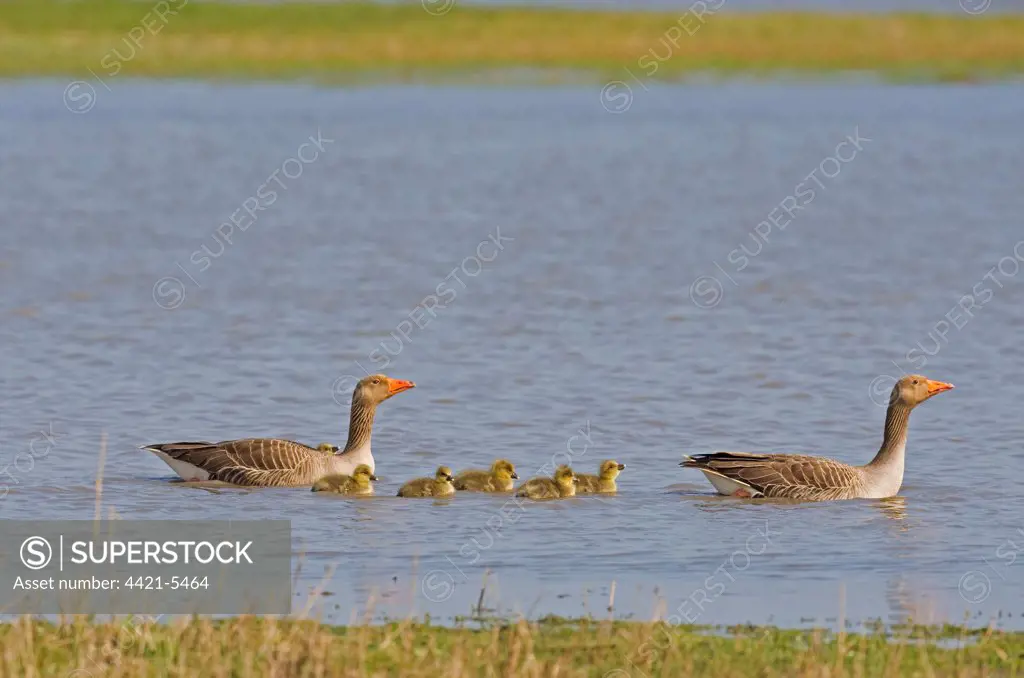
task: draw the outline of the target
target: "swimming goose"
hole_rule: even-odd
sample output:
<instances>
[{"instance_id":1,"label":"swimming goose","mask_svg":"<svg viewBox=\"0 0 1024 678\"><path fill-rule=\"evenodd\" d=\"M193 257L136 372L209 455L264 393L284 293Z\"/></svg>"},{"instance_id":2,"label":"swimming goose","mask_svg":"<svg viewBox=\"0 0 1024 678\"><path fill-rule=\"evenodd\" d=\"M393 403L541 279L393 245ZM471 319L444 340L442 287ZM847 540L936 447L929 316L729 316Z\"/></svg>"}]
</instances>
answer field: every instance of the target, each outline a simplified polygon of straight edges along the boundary
<instances>
[{"instance_id":1,"label":"swimming goose","mask_svg":"<svg viewBox=\"0 0 1024 678\"><path fill-rule=\"evenodd\" d=\"M467 470L460 473L454 479L455 490L466 491L495 492L510 492L513 488L513 481L519 478L512 463L504 459L497 459L488 470Z\"/></svg>"},{"instance_id":2,"label":"swimming goose","mask_svg":"<svg viewBox=\"0 0 1024 678\"><path fill-rule=\"evenodd\" d=\"M439 466L433 478L420 478L407 482L398 490L397 497L432 497L451 496L456 492L452 483L453 479L451 469L446 466Z\"/></svg>"},{"instance_id":3,"label":"swimming goose","mask_svg":"<svg viewBox=\"0 0 1024 678\"><path fill-rule=\"evenodd\" d=\"M314 482L311 489L312 492L327 492L346 495L365 496L373 494L373 487L370 481L377 481L377 477L373 473L369 466L365 464L358 464L351 475L337 474L327 475Z\"/></svg>"},{"instance_id":4,"label":"swimming goose","mask_svg":"<svg viewBox=\"0 0 1024 678\"><path fill-rule=\"evenodd\" d=\"M607 493L617 493L617 488L615 481L620 471L625 468L625 464L620 464L614 460L605 460L600 466L598 475L577 474L579 480L576 490L578 494Z\"/></svg>"},{"instance_id":5,"label":"swimming goose","mask_svg":"<svg viewBox=\"0 0 1024 678\"><path fill-rule=\"evenodd\" d=\"M515 496L533 499L549 499L573 497L576 493L576 486L578 479L570 467L566 465L561 465L556 469L553 478L539 477L529 480L518 489Z\"/></svg>"},{"instance_id":6,"label":"swimming goose","mask_svg":"<svg viewBox=\"0 0 1024 678\"><path fill-rule=\"evenodd\" d=\"M916 406L937 394L954 388L951 384L931 380L919 375L908 375L899 380L892 390L886 417L882 446L871 462L862 466L852 466L827 458L801 455L759 454L720 452L686 457L679 465L701 470L720 494L741 497L772 497L814 501L865 498L883 498L895 495L900 489L903 477L909 415Z\"/></svg>"},{"instance_id":7,"label":"swimming goose","mask_svg":"<svg viewBox=\"0 0 1024 678\"><path fill-rule=\"evenodd\" d=\"M353 392L348 440L343 451L330 454L297 442L279 439L251 439L231 440L217 443L199 442L185 442L147 445L142 448L153 452L170 466L183 480L218 480L244 486L307 486L323 476L331 474L350 474L360 464L366 464L372 472L376 469L371 450L371 431L376 409L379 404L397 394L414 387L415 383L378 374L366 377L358 382Z\"/></svg>"}]
</instances>

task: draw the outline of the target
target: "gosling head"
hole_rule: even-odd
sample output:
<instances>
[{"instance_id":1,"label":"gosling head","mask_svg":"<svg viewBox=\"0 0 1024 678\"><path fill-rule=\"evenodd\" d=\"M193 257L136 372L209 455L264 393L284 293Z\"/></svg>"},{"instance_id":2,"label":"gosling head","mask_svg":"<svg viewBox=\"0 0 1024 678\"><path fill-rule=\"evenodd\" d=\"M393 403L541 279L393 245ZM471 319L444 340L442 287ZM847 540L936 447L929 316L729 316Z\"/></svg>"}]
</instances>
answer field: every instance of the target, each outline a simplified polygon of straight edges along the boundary
<instances>
[{"instance_id":1,"label":"gosling head","mask_svg":"<svg viewBox=\"0 0 1024 678\"><path fill-rule=\"evenodd\" d=\"M518 479L519 477L515 470L514 466L510 461L503 459L498 459L492 464L491 473L496 476L513 479Z\"/></svg>"},{"instance_id":2,"label":"gosling head","mask_svg":"<svg viewBox=\"0 0 1024 678\"><path fill-rule=\"evenodd\" d=\"M358 382L353 393L353 403L359 403L369 405L376 405L397 394L415 387L414 382L398 379L393 379L381 374L376 374L365 377Z\"/></svg>"},{"instance_id":3,"label":"gosling head","mask_svg":"<svg viewBox=\"0 0 1024 678\"><path fill-rule=\"evenodd\" d=\"M336 453L339 449L338 446L328 443L324 442L319 444L316 449L322 452Z\"/></svg>"},{"instance_id":4,"label":"gosling head","mask_svg":"<svg viewBox=\"0 0 1024 678\"><path fill-rule=\"evenodd\" d=\"M555 470L554 479L557 484L561 486L570 486L579 482L578 478L570 467L566 465L561 465Z\"/></svg>"},{"instance_id":5,"label":"gosling head","mask_svg":"<svg viewBox=\"0 0 1024 678\"><path fill-rule=\"evenodd\" d=\"M434 478L439 482L445 483L452 482L454 478L452 471L449 467L441 465L437 470Z\"/></svg>"},{"instance_id":6,"label":"gosling head","mask_svg":"<svg viewBox=\"0 0 1024 678\"><path fill-rule=\"evenodd\" d=\"M899 404L913 408L921 403L937 394L955 388L952 384L928 379L920 375L907 375L900 379L894 386L890 396L890 404Z\"/></svg>"},{"instance_id":7,"label":"gosling head","mask_svg":"<svg viewBox=\"0 0 1024 678\"><path fill-rule=\"evenodd\" d=\"M353 479L360 485L368 485L370 481L377 481L378 479L373 473L369 466L365 464L359 464L354 470L352 474Z\"/></svg>"},{"instance_id":8,"label":"gosling head","mask_svg":"<svg viewBox=\"0 0 1024 678\"><path fill-rule=\"evenodd\" d=\"M625 467L625 465L621 464L614 460L604 460L600 467L599 477L603 480L614 480Z\"/></svg>"}]
</instances>

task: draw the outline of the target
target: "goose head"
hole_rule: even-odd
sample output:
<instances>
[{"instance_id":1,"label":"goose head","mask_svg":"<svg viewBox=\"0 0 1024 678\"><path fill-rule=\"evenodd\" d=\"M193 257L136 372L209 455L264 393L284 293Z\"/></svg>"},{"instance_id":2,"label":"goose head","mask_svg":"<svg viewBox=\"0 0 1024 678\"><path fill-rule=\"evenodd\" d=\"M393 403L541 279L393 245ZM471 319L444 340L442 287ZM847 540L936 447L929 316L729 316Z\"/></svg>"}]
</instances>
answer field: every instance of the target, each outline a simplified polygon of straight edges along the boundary
<instances>
[{"instance_id":1,"label":"goose head","mask_svg":"<svg viewBox=\"0 0 1024 678\"><path fill-rule=\"evenodd\" d=\"M890 404L900 404L912 408L940 393L954 388L953 384L932 380L920 375L908 375L901 378L894 386L890 396Z\"/></svg>"},{"instance_id":2,"label":"goose head","mask_svg":"<svg viewBox=\"0 0 1024 678\"><path fill-rule=\"evenodd\" d=\"M368 465L364 464L360 464L353 471L352 477L359 486L368 486L371 481L377 481L378 479L373 473Z\"/></svg>"},{"instance_id":3,"label":"goose head","mask_svg":"<svg viewBox=\"0 0 1024 678\"><path fill-rule=\"evenodd\" d=\"M579 482L578 478L570 467L566 465L561 465L556 470L554 474L554 480L560 487L569 487Z\"/></svg>"},{"instance_id":4,"label":"goose head","mask_svg":"<svg viewBox=\"0 0 1024 678\"><path fill-rule=\"evenodd\" d=\"M614 480L625 467L625 465L621 464L614 460L605 460L600 467L599 477L603 480Z\"/></svg>"},{"instance_id":5,"label":"goose head","mask_svg":"<svg viewBox=\"0 0 1024 678\"><path fill-rule=\"evenodd\" d=\"M450 467L441 465L437 470L435 476L436 481L440 483L449 483L454 480L454 476Z\"/></svg>"},{"instance_id":6,"label":"goose head","mask_svg":"<svg viewBox=\"0 0 1024 678\"><path fill-rule=\"evenodd\" d=\"M394 379L382 374L376 374L365 377L358 382L353 393L353 403L358 403L366 405L376 405L402 392L416 387L413 382L399 379Z\"/></svg>"},{"instance_id":7,"label":"goose head","mask_svg":"<svg viewBox=\"0 0 1024 678\"><path fill-rule=\"evenodd\" d=\"M514 465L509 461L505 459L498 459L492 464L491 471L492 475L505 480L512 479L518 479L519 477L515 470Z\"/></svg>"}]
</instances>

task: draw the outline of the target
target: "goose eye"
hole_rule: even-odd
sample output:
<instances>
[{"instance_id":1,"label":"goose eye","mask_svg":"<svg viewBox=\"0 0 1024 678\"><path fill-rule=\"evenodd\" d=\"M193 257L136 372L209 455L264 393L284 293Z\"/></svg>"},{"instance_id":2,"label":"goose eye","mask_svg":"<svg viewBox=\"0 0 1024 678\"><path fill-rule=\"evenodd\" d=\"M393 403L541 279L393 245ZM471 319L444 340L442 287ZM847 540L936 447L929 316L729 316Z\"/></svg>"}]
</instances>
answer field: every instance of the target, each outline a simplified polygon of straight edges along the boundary
<instances>
[{"instance_id":1,"label":"goose eye","mask_svg":"<svg viewBox=\"0 0 1024 678\"><path fill-rule=\"evenodd\" d=\"M914 386L915 385L919 384L919 380L914 379L916 380L913 381Z\"/></svg>"}]
</instances>

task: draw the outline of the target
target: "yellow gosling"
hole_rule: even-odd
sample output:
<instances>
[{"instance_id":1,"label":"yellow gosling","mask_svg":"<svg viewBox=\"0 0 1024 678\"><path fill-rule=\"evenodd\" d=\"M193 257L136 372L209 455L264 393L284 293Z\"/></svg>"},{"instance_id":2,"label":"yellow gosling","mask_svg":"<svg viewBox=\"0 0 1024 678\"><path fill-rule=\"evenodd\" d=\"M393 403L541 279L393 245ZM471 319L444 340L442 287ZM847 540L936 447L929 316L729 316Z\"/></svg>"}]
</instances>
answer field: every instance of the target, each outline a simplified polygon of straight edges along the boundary
<instances>
[{"instance_id":1,"label":"yellow gosling","mask_svg":"<svg viewBox=\"0 0 1024 678\"><path fill-rule=\"evenodd\" d=\"M317 480L312 487L312 492L325 492L353 496L367 496L373 494L373 487L371 481L376 481L377 477L373 473L368 465L360 464L354 470L352 475L334 474L325 476Z\"/></svg>"},{"instance_id":2,"label":"yellow gosling","mask_svg":"<svg viewBox=\"0 0 1024 678\"><path fill-rule=\"evenodd\" d=\"M549 499L566 498L575 496L578 478L569 466L563 465L557 468L552 478L537 477L529 480L517 490L516 496L534 499Z\"/></svg>"},{"instance_id":3,"label":"yellow gosling","mask_svg":"<svg viewBox=\"0 0 1024 678\"><path fill-rule=\"evenodd\" d=\"M420 478L407 482L398 490L397 497L438 497L451 496L456 492L452 482L453 478L451 469L446 466L439 466L433 478Z\"/></svg>"},{"instance_id":4,"label":"yellow gosling","mask_svg":"<svg viewBox=\"0 0 1024 678\"><path fill-rule=\"evenodd\" d=\"M489 470L466 470L457 475L454 480L454 486L456 490L465 491L492 492L509 492L513 490L515 480L519 478L514 466L509 460L499 459L494 462Z\"/></svg>"},{"instance_id":5,"label":"yellow gosling","mask_svg":"<svg viewBox=\"0 0 1024 678\"><path fill-rule=\"evenodd\" d=\"M615 481L621 470L626 466L614 460L606 460L601 463L599 470L599 475L578 474L577 493L582 494L607 493L617 493L617 487Z\"/></svg>"}]
</instances>

